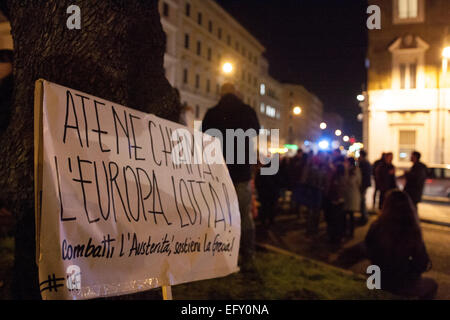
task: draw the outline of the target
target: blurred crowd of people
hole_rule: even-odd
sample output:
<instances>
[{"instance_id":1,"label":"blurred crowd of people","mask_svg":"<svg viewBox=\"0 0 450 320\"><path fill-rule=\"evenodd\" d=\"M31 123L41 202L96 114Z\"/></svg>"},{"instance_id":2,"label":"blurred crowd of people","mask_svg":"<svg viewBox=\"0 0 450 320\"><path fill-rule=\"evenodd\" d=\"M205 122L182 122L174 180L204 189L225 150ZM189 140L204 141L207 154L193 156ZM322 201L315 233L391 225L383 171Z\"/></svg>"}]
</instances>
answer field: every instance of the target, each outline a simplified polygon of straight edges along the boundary
<instances>
[{"instance_id":1,"label":"blurred crowd of people","mask_svg":"<svg viewBox=\"0 0 450 320\"><path fill-rule=\"evenodd\" d=\"M432 267L422 236L416 205L421 201L424 185L427 175L427 166L420 161L421 155L415 150L411 155L412 167L404 175L406 182L402 192L398 187L395 167L392 162L393 153L384 153L373 165L368 161L366 151L360 150L358 159L342 155L338 148L332 152L305 153L301 149L292 158L286 157L281 158L279 173L274 176L265 176L255 172L255 185L260 205L258 215L263 227L270 228L273 223L276 214L284 211L280 205L288 201L290 214L304 215L306 219L306 236L314 238L318 233L322 212L327 226L327 234L329 242L339 246L344 238L354 238L356 219L355 214L359 213L359 224L364 225L369 221L368 210L366 204L366 192L374 180L373 212L378 215L378 219L372 223L366 236L365 243L367 256L373 264L379 266L383 273L382 287L397 294L418 297L426 299L433 298L437 290L437 284L433 279L423 278L422 274Z\"/></svg>"},{"instance_id":2,"label":"blurred crowd of people","mask_svg":"<svg viewBox=\"0 0 450 320\"><path fill-rule=\"evenodd\" d=\"M285 157L281 159L279 173L273 176L255 175L255 185L259 198L260 206L259 215L262 222L265 226L270 226L274 219L274 215L279 211L277 207L279 198L285 199L290 198L289 212L299 215L305 215L307 220L307 236L314 236L318 231L321 212L323 212L327 225L329 240L334 243L338 243L345 237L353 237L355 224L355 212L361 212L360 220L365 224L368 218L365 197L366 191L371 185L372 166L366 159L365 151L361 150L359 159L343 156L339 149L329 152L320 151L316 155L312 152L305 153L300 149L293 158Z\"/></svg>"}]
</instances>

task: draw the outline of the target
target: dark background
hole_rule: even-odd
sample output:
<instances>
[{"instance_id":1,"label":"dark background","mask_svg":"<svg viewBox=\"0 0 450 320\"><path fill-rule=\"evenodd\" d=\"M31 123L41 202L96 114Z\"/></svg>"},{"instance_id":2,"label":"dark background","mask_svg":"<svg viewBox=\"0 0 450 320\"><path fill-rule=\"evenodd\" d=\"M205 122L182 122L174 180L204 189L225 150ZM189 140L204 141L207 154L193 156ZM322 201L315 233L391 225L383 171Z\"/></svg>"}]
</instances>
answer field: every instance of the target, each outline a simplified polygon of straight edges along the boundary
<instances>
[{"instance_id":1,"label":"dark background","mask_svg":"<svg viewBox=\"0 0 450 320\"><path fill-rule=\"evenodd\" d=\"M323 101L325 112L336 112L344 118L344 135L354 135L360 141L362 137L362 124L355 119L361 110L355 97L361 92L366 80L365 57L367 45L367 34L366 21L368 16L366 12L368 5L366 0L215 0L266 47L267 51L265 55L269 61L271 76L282 82L291 82L303 85L306 89L315 94Z\"/></svg>"}]
</instances>

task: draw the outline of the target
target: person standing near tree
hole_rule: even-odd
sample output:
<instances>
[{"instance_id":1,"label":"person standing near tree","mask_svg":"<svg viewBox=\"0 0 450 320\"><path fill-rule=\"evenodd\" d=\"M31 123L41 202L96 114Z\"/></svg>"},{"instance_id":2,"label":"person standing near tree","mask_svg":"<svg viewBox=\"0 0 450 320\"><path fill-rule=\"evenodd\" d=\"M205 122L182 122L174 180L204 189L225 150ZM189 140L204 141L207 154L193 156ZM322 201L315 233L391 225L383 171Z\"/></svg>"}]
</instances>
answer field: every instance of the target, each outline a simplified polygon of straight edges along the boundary
<instances>
[{"instance_id":1,"label":"person standing near tree","mask_svg":"<svg viewBox=\"0 0 450 320\"><path fill-rule=\"evenodd\" d=\"M412 168L405 174L406 184L404 190L411 198L414 205L417 210L418 203L422 201L422 196L428 169L426 165L420 161L421 157L421 153L414 151L411 155L411 160L413 164Z\"/></svg>"},{"instance_id":2,"label":"person standing near tree","mask_svg":"<svg viewBox=\"0 0 450 320\"><path fill-rule=\"evenodd\" d=\"M257 136L260 129L260 125L255 111L239 99L234 85L230 83L225 83L221 89L221 98L218 104L207 111L203 120L202 131L208 133L208 129L215 129L219 131L223 139L222 144L224 158L227 159L227 165L229 172L237 193L241 218L241 228L240 265L244 271L251 271L254 267L255 228L251 208L252 194L250 182L252 177L252 165L250 162L250 152L253 152L251 139ZM230 142L227 138L226 131L230 129L235 131L240 129L245 132L249 132L251 135L245 138L245 150L238 150L238 145L234 137ZM227 148L234 148L234 156L233 163L228 163L227 154ZM237 161L244 156L238 152L245 152L245 162L241 164Z\"/></svg>"}]
</instances>

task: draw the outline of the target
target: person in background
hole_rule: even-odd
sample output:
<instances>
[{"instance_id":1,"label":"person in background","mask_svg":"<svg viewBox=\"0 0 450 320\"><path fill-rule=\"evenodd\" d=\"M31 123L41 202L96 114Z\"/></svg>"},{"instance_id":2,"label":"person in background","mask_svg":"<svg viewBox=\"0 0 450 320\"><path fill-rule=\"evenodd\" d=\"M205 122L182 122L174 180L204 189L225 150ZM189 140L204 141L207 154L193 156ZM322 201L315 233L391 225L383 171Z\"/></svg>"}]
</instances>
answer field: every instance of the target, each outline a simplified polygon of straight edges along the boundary
<instances>
[{"instance_id":1,"label":"person in background","mask_svg":"<svg viewBox=\"0 0 450 320\"><path fill-rule=\"evenodd\" d=\"M360 170L356 165L356 162L354 158L347 158L345 162L346 174L346 180L344 197L345 201L344 205L345 219L345 229L344 233L351 238L355 237L354 236L354 213L360 210L361 194L361 179L362 181Z\"/></svg>"},{"instance_id":2,"label":"person in background","mask_svg":"<svg viewBox=\"0 0 450 320\"><path fill-rule=\"evenodd\" d=\"M321 159L319 155L315 155L309 160L304 172L305 173L306 197L305 203L308 210L307 215L307 236L315 236L318 232L320 217L320 213L322 208L323 194L325 187L326 171L321 163Z\"/></svg>"},{"instance_id":3,"label":"person in background","mask_svg":"<svg viewBox=\"0 0 450 320\"><path fill-rule=\"evenodd\" d=\"M280 172L274 175L262 175L260 169L266 167L270 167L270 161L267 165L262 165L255 176L255 184L258 196L258 200L261 205L259 211L259 217L264 227L268 228L273 225L276 212L276 207L280 192ZM279 154L275 154L271 157L279 157Z\"/></svg>"},{"instance_id":4,"label":"person in background","mask_svg":"<svg viewBox=\"0 0 450 320\"><path fill-rule=\"evenodd\" d=\"M305 174L304 172L306 169L308 159L308 155L304 153L302 149L299 149L294 157L291 159L289 168L290 174L290 183L292 190L292 195L291 199L292 205L291 207L296 215L300 217L302 206L306 205L305 204L307 191L306 185L304 180Z\"/></svg>"},{"instance_id":5,"label":"person in background","mask_svg":"<svg viewBox=\"0 0 450 320\"><path fill-rule=\"evenodd\" d=\"M380 193L379 208L382 209L383 203L386 195L388 191L392 189L396 189L397 187L395 172L395 168L393 164L392 165L393 156L392 152L390 152L385 154L384 160L381 164L377 166L376 171L376 175L379 185Z\"/></svg>"},{"instance_id":6,"label":"person in background","mask_svg":"<svg viewBox=\"0 0 450 320\"><path fill-rule=\"evenodd\" d=\"M385 153L382 153L381 157L373 163L372 172L375 184L375 189L373 195L373 209L375 210L376 206L377 194L379 197L380 191L380 187L378 179L376 174L376 170L380 164L381 165L384 161L385 155Z\"/></svg>"},{"instance_id":7,"label":"person in background","mask_svg":"<svg viewBox=\"0 0 450 320\"><path fill-rule=\"evenodd\" d=\"M381 288L402 296L418 297L422 299L432 299L437 291L437 284L433 279L421 277L423 273L431 269L431 262L424 243L416 209L407 193L397 190L391 190L386 196L381 215L370 227L365 239L368 256L372 264L380 267L381 273Z\"/></svg>"},{"instance_id":8,"label":"person in background","mask_svg":"<svg viewBox=\"0 0 450 320\"><path fill-rule=\"evenodd\" d=\"M202 131L205 132L211 129L215 129L219 131L224 139L222 144L224 159L227 159L227 146L234 148L234 156L233 163L227 163L229 173L235 187L238 199L241 218L241 228L240 259L239 264L244 271L250 271L254 269L255 228L251 210L252 193L250 183L252 176L252 165L250 162L250 152L253 152L252 139L258 135L260 129L260 125L255 111L239 99L236 95L236 90L233 84L229 83L225 83L221 89L221 98L218 104L207 111L203 120ZM238 163L238 157L243 156L239 152L236 140L228 141L226 133L227 129L237 130L241 129L245 132L252 129L255 135L245 139L245 160L243 164Z\"/></svg>"},{"instance_id":9,"label":"person in background","mask_svg":"<svg viewBox=\"0 0 450 320\"><path fill-rule=\"evenodd\" d=\"M365 150L361 150L359 159L358 164L361 174L362 181L361 182L361 206L360 210L361 214L361 223L366 224L368 220L368 215L366 203L366 196L367 190L371 185L372 167L370 163L367 159L367 154Z\"/></svg>"},{"instance_id":10,"label":"person in background","mask_svg":"<svg viewBox=\"0 0 450 320\"><path fill-rule=\"evenodd\" d=\"M328 192L328 207L325 211L325 217L327 224L327 231L330 243L336 245L340 244L344 234L345 222L344 208L345 200L346 185L345 168L343 164L339 163L336 167L331 179Z\"/></svg>"},{"instance_id":11,"label":"person in background","mask_svg":"<svg viewBox=\"0 0 450 320\"><path fill-rule=\"evenodd\" d=\"M414 151L411 155L411 160L413 163L413 165L409 171L405 173L406 182L404 190L410 196L413 203L417 210L418 203L421 202L425 181L427 177L428 169L426 165L420 161L421 157L421 153Z\"/></svg>"},{"instance_id":12,"label":"person in background","mask_svg":"<svg viewBox=\"0 0 450 320\"><path fill-rule=\"evenodd\" d=\"M10 50L0 50L0 135L5 131L9 124L12 112L12 97L14 84L13 79L13 75L12 71L13 65L13 52Z\"/></svg>"}]
</instances>

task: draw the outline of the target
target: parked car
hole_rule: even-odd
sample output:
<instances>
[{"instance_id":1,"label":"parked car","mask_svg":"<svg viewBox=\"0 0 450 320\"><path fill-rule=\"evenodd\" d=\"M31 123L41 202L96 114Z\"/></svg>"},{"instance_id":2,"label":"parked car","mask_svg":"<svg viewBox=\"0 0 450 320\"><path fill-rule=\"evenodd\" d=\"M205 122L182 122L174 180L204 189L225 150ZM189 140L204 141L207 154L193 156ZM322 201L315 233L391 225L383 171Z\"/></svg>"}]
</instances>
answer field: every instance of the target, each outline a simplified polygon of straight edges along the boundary
<instances>
[{"instance_id":1,"label":"parked car","mask_svg":"<svg viewBox=\"0 0 450 320\"><path fill-rule=\"evenodd\" d=\"M446 165L428 165L428 176L425 182L423 196L435 197L446 198L450 200L450 164ZM404 176L400 176L397 180L399 186L402 190L404 187L406 182Z\"/></svg>"}]
</instances>

